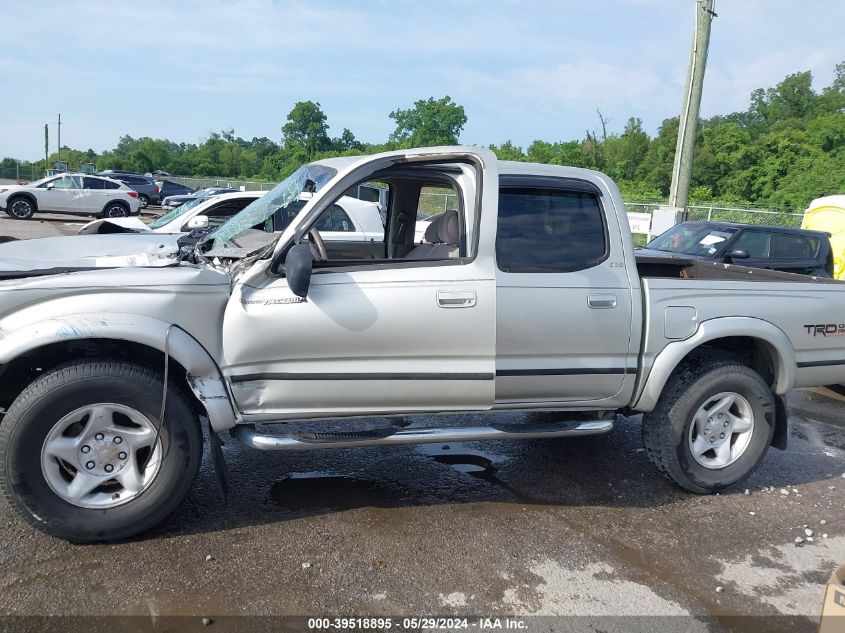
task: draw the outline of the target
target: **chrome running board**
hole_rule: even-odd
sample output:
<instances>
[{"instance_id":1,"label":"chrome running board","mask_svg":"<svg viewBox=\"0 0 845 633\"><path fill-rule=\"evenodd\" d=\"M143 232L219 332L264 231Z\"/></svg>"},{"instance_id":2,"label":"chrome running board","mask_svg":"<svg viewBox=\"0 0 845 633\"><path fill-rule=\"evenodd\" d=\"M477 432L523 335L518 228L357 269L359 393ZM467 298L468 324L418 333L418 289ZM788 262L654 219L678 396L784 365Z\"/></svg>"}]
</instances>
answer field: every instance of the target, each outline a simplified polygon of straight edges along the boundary
<instances>
[{"instance_id":1,"label":"chrome running board","mask_svg":"<svg viewBox=\"0 0 845 633\"><path fill-rule=\"evenodd\" d=\"M297 433L282 435L260 433L253 426L241 425L230 430L231 434L251 448L268 451L300 451L309 450L449 442L462 442L488 440L568 437L608 433L615 425L612 420L596 420L555 424L442 427L394 430L390 429L375 432Z\"/></svg>"}]
</instances>

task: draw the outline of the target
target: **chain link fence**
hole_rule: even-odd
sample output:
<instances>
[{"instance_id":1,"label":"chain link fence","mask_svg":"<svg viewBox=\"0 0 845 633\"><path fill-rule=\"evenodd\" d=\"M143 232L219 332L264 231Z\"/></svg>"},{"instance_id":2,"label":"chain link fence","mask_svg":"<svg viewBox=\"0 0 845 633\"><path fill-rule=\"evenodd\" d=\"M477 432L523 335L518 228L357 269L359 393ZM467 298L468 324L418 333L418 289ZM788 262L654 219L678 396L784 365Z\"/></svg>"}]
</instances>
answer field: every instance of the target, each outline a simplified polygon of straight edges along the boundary
<instances>
[{"instance_id":1,"label":"chain link fence","mask_svg":"<svg viewBox=\"0 0 845 633\"><path fill-rule=\"evenodd\" d=\"M30 165L20 165L22 166L0 168L0 180L9 183L21 181L24 182L29 182L43 178L45 174L44 170L36 168Z\"/></svg>"},{"instance_id":2,"label":"chain link fence","mask_svg":"<svg viewBox=\"0 0 845 633\"><path fill-rule=\"evenodd\" d=\"M243 180L229 178L170 176L165 177L156 177L157 180L166 180L178 183L196 190L208 187L225 187L250 191L269 191L279 183L267 181Z\"/></svg>"},{"instance_id":3,"label":"chain link fence","mask_svg":"<svg viewBox=\"0 0 845 633\"><path fill-rule=\"evenodd\" d=\"M713 205L689 205L686 209L685 220L696 221L731 222L749 224L757 224L795 228L800 228L804 214L767 209L759 205L751 205L740 207L728 207ZM665 202L649 201L645 202L633 201L625 201L627 211L643 213L652 213L661 206L666 206Z\"/></svg>"}]
</instances>

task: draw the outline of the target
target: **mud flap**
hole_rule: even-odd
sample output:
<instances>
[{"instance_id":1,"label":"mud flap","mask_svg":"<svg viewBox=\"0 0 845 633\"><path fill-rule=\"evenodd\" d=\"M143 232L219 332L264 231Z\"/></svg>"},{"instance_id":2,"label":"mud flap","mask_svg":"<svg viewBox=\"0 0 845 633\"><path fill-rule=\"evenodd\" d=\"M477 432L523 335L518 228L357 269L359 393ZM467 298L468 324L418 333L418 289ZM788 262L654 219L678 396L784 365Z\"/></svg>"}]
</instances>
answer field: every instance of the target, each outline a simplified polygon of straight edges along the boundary
<instances>
[{"instance_id":1,"label":"mud flap","mask_svg":"<svg viewBox=\"0 0 845 633\"><path fill-rule=\"evenodd\" d=\"M229 486L229 478L224 456L222 450L222 443L218 434L214 432L209 421L206 418L206 426L210 443L210 454L213 467L214 477L222 500L224 504L228 502Z\"/></svg>"},{"instance_id":2,"label":"mud flap","mask_svg":"<svg viewBox=\"0 0 845 633\"><path fill-rule=\"evenodd\" d=\"M780 450L786 450L789 432L788 425L788 413L785 396L774 396L775 404L775 428L771 443L771 446Z\"/></svg>"}]
</instances>

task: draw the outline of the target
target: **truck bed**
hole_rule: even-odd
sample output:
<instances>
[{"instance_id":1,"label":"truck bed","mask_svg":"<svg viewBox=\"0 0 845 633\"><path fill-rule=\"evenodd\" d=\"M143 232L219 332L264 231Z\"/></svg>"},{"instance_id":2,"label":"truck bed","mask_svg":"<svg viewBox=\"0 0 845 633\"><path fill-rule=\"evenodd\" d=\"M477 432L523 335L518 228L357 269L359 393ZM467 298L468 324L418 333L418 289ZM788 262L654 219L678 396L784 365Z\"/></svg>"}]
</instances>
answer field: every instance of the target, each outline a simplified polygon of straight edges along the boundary
<instances>
[{"instance_id":1,"label":"truck bed","mask_svg":"<svg viewBox=\"0 0 845 633\"><path fill-rule=\"evenodd\" d=\"M771 281L798 283L822 283L839 284L843 282L832 279L784 272L761 268L756 268L721 262L678 257L671 258L636 255L636 260L638 272L641 278L697 279L704 280Z\"/></svg>"}]
</instances>

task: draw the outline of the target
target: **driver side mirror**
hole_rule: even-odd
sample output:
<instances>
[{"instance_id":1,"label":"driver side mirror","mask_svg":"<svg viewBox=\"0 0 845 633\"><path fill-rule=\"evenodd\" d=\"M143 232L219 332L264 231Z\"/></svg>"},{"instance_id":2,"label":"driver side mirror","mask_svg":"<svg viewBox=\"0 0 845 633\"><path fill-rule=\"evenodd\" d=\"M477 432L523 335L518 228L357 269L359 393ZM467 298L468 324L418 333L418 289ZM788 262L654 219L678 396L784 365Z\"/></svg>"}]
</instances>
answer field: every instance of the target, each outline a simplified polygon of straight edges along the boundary
<instances>
[{"instance_id":1,"label":"driver side mirror","mask_svg":"<svg viewBox=\"0 0 845 633\"><path fill-rule=\"evenodd\" d=\"M204 229L208 228L209 224L209 218L204 215L197 215L192 218L187 222L183 228L184 231L190 231L198 229Z\"/></svg>"},{"instance_id":2,"label":"driver side mirror","mask_svg":"<svg viewBox=\"0 0 845 633\"><path fill-rule=\"evenodd\" d=\"M50 182L46 184L46 189L51 190L55 188L55 184L54 182Z\"/></svg>"},{"instance_id":3,"label":"driver side mirror","mask_svg":"<svg viewBox=\"0 0 845 633\"><path fill-rule=\"evenodd\" d=\"M288 251L285 260L284 271L288 282L288 286L295 295L306 299L309 290L313 263L313 257L310 244L307 242L301 242L292 246Z\"/></svg>"},{"instance_id":4,"label":"driver side mirror","mask_svg":"<svg viewBox=\"0 0 845 633\"><path fill-rule=\"evenodd\" d=\"M725 261L729 262L735 259L749 259L750 255L747 250L741 249L731 251L724 256Z\"/></svg>"}]
</instances>

